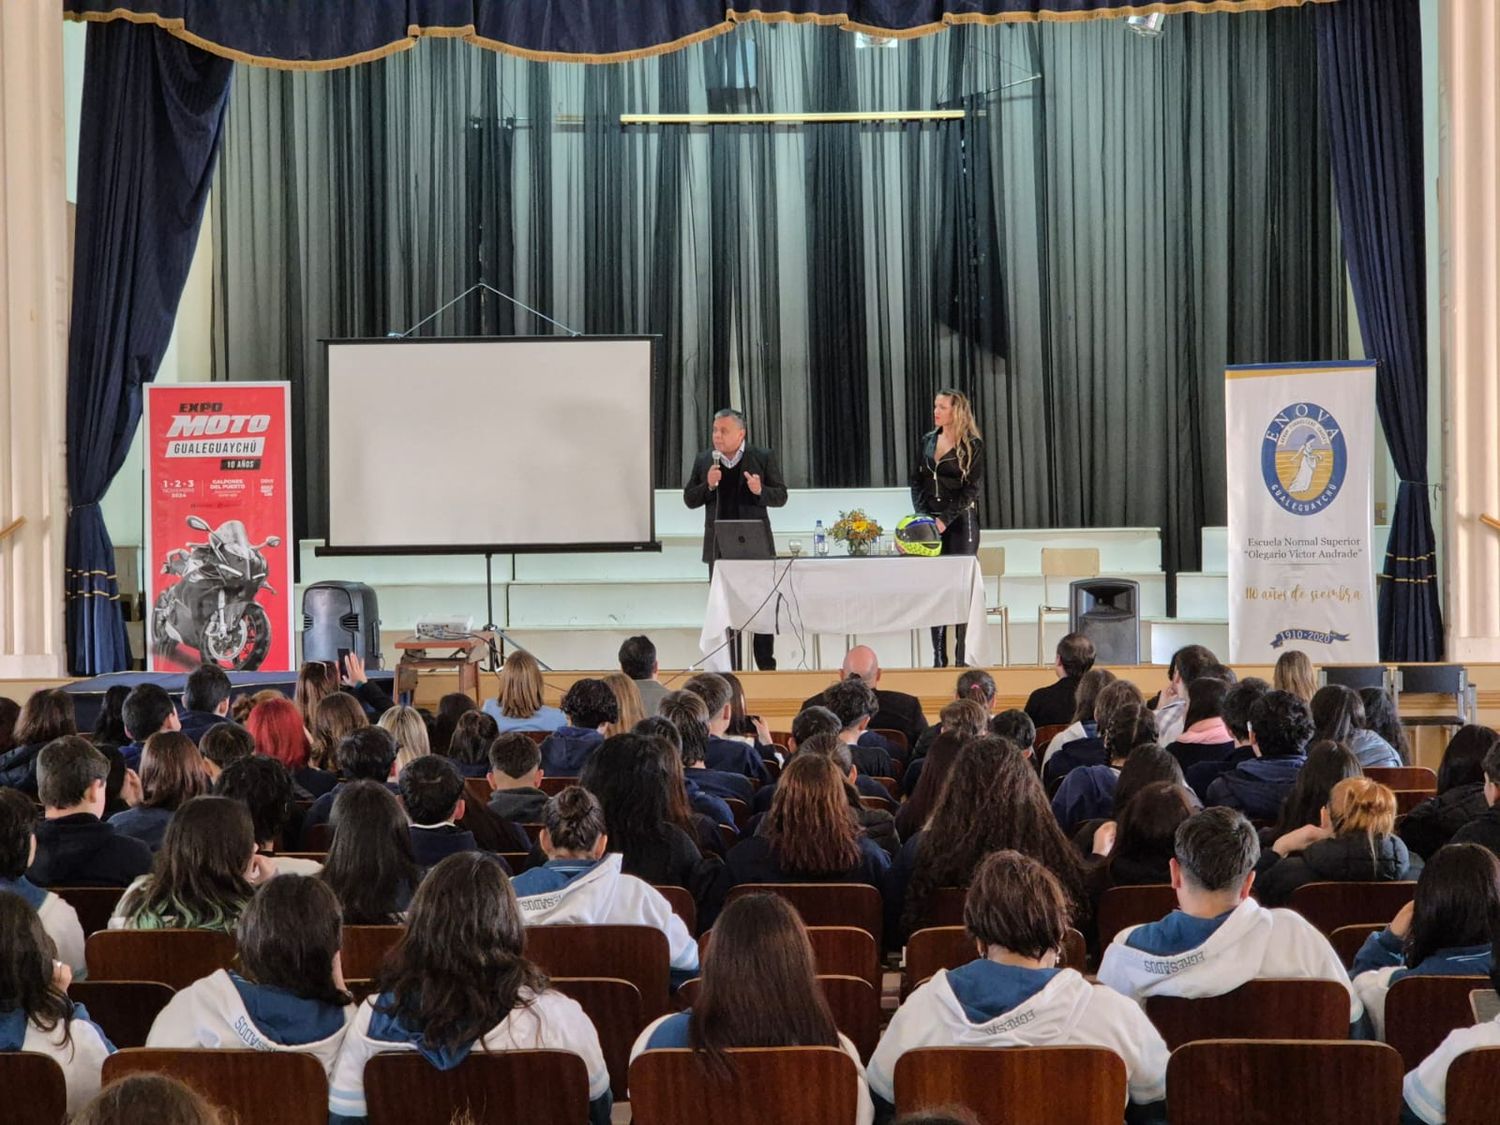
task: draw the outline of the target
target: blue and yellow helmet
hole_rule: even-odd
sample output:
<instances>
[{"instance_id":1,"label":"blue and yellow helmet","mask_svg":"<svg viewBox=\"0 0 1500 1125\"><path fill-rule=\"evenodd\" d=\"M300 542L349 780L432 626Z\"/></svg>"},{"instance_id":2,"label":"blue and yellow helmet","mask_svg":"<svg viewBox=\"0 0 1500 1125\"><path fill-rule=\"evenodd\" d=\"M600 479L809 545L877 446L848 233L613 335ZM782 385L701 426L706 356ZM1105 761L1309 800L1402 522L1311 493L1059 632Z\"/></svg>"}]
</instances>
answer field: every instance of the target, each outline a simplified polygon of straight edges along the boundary
<instances>
[{"instance_id":1,"label":"blue and yellow helmet","mask_svg":"<svg viewBox=\"0 0 1500 1125\"><path fill-rule=\"evenodd\" d=\"M912 556L935 557L941 554L942 548L941 534L933 517L913 514L905 517L898 522L895 531L897 549L901 554Z\"/></svg>"}]
</instances>

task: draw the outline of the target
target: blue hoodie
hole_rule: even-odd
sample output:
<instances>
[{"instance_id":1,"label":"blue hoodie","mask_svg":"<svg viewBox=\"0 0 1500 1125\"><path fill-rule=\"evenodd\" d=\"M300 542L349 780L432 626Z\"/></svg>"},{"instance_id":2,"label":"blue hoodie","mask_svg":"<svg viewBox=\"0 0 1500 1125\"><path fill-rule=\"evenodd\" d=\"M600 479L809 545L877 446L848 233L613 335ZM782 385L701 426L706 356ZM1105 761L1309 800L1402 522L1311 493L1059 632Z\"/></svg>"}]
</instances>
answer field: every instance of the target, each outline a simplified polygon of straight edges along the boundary
<instances>
[{"instance_id":1,"label":"blue hoodie","mask_svg":"<svg viewBox=\"0 0 1500 1125\"><path fill-rule=\"evenodd\" d=\"M540 745L541 765L546 776L556 778L577 778L590 755L603 741L603 736L598 730L563 726L549 735Z\"/></svg>"},{"instance_id":2,"label":"blue hoodie","mask_svg":"<svg viewBox=\"0 0 1500 1125\"><path fill-rule=\"evenodd\" d=\"M1109 818L1113 815L1114 798L1120 771L1108 765L1091 765L1072 770L1063 780L1052 800L1052 810L1063 831L1070 834L1082 823L1097 818Z\"/></svg>"},{"instance_id":3,"label":"blue hoodie","mask_svg":"<svg viewBox=\"0 0 1500 1125\"><path fill-rule=\"evenodd\" d=\"M1208 786L1205 804L1236 808L1251 820L1273 821L1279 816L1282 803L1293 786L1306 759L1304 754L1271 758L1253 758L1242 763L1234 769L1221 775Z\"/></svg>"},{"instance_id":4,"label":"blue hoodie","mask_svg":"<svg viewBox=\"0 0 1500 1125\"><path fill-rule=\"evenodd\" d=\"M1369 935L1355 957L1351 970L1351 976L1357 976L1363 972L1394 966L1400 966L1390 978L1389 985L1409 975L1488 975L1491 968L1491 947L1489 943L1466 947L1451 947L1438 950L1413 967L1405 967L1403 942L1388 929Z\"/></svg>"},{"instance_id":5,"label":"blue hoodie","mask_svg":"<svg viewBox=\"0 0 1500 1125\"><path fill-rule=\"evenodd\" d=\"M229 976L257 1030L268 1039L286 1046L298 1046L326 1039L338 1032L345 1024L346 1011L342 1006L297 996L289 991L273 986L254 984L231 972Z\"/></svg>"}]
</instances>

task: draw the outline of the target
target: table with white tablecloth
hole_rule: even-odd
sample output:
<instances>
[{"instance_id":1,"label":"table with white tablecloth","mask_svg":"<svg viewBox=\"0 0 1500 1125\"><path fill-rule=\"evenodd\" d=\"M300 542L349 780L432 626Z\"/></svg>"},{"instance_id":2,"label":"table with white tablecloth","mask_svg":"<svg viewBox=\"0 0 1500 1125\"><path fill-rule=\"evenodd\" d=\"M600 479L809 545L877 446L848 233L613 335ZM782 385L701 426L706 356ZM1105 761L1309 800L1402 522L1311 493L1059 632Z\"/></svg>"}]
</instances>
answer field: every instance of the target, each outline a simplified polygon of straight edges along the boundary
<instances>
[{"instance_id":1,"label":"table with white tablecloth","mask_svg":"<svg viewBox=\"0 0 1500 1125\"><path fill-rule=\"evenodd\" d=\"M967 661L975 666L987 663L986 600L982 572L975 556L905 557L884 555L868 557L809 557L756 560L720 560L715 565L700 643L706 669L730 670L731 654L726 642L728 631L798 635L895 633L942 625L967 624Z\"/></svg>"}]
</instances>

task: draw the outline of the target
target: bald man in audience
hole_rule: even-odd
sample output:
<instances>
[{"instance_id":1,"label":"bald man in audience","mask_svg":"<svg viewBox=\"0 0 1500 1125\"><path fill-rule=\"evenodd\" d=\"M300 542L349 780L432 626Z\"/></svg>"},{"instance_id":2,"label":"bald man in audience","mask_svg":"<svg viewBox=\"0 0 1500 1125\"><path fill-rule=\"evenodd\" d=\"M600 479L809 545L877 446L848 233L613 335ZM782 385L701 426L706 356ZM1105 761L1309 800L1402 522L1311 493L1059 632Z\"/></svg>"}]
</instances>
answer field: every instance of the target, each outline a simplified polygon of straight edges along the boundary
<instances>
[{"instance_id":1,"label":"bald man in audience","mask_svg":"<svg viewBox=\"0 0 1500 1125\"><path fill-rule=\"evenodd\" d=\"M914 695L880 688L881 670L876 652L868 646L860 645L850 650L842 663L839 676L840 681L856 676L875 690L879 709L867 725L871 729L889 729L899 731L906 736L908 748L915 746L928 725L919 700ZM822 692L803 703L801 711L816 706L826 706Z\"/></svg>"}]
</instances>

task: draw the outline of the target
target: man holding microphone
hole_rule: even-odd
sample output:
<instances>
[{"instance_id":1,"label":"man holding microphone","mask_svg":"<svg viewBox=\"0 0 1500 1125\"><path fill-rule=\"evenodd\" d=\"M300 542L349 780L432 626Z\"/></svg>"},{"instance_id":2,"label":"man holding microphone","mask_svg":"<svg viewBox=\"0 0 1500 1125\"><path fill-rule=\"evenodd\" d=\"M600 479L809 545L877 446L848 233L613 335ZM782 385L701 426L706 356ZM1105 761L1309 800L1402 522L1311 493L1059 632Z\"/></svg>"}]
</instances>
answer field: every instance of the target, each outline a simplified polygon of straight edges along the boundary
<instances>
[{"instance_id":1,"label":"man holding microphone","mask_svg":"<svg viewBox=\"0 0 1500 1125\"><path fill-rule=\"evenodd\" d=\"M690 509L705 507L704 561L712 571L716 555L715 527L717 519L734 520L758 519L770 527L768 509L786 505L787 489L773 451L748 445L745 418L739 411L724 408L715 413L712 430L712 448L698 455L684 489L684 501ZM769 634L755 634L753 641L755 664L760 670L775 671L774 638ZM738 668L738 646L733 647L734 664Z\"/></svg>"}]
</instances>

